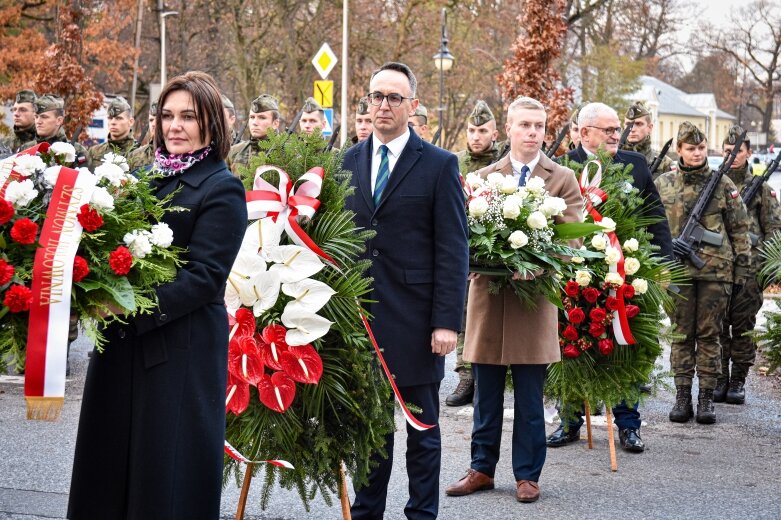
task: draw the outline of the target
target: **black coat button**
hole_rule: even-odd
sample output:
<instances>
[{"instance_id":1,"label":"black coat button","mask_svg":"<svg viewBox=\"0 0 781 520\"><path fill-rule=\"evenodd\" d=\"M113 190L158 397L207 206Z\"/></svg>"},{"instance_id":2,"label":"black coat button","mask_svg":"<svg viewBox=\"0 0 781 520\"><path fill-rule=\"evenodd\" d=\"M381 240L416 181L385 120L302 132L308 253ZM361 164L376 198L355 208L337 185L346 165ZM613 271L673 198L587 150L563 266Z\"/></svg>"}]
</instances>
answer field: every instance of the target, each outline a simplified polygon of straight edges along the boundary
<instances>
[{"instance_id":1,"label":"black coat button","mask_svg":"<svg viewBox=\"0 0 781 520\"><path fill-rule=\"evenodd\" d=\"M168 320L168 318L167 314L163 314L165 313L161 314L160 313L159 320L160 322L164 322Z\"/></svg>"},{"instance_id":2,"label":"black coat button","mask_svg":"<svg viewBox=\"0 0 781 520\"><path fill-rule=\"evenodd\" d=\"M373 249L372 254L372 256L377 257L381 254L380 253L377 249Z\"/></svg>"},{"instance_id":3,"label":"black coat button","mask_svg":"<svg viewBox=\"0 0 781 520\"><path fill-rule=\"evenodd\" d=\"M374 226L377 226L379 223L378 219L373 219L371 223L373 227Z\"/></svg>"},{"instance_id":4,"label":"black coat button","mask_svg":"<svg viewBox=\"0 0 781 520\"><path fill-rule=\"evenodd\" d=\"M126 336L126 331L123 329L119 329L117 334L120 339L124 339Z\"/></svg>"}]
</instances>

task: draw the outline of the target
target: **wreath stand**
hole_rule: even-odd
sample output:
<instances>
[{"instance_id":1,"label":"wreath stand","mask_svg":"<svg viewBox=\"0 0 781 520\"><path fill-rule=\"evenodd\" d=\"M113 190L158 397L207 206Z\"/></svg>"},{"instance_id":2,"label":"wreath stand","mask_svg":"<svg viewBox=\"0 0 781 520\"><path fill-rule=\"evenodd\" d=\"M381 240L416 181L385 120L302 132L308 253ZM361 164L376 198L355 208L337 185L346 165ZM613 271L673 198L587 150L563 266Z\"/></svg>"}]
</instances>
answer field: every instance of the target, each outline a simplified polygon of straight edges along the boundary
<instances>
[{"instance_id":1,"label":"wreath stand","mask_svg":"<svg viewBox=\"0 0 781 520\"><path fill-rule=\"evenodd\" d=\"M254 464L249 462L245 471L243 482L238 504L235 520L244 520L245 509L252 477L252 472ZM347 490L346 470L343 462L338 471L340 479L340 500L342 511L342 520L351 520L350 506L350 502Z\"/></svg>"},{"instance_id":2,"label":"wreath stand","mask_svg":"<svg viewBox=\"0 0 781 520\"><path fill-rule=\"evenodd\" d=\"M607 424L609 446L610 462L611 472L616 472L618 471L615 443L615 436L613 428L612 411L609 406L605 406L605 412ZM584 400L584 408L586 424L588 449L593 449L593 444L591 424L591 420L590 407L588 402Z\"/></svg>"}]
</instances>

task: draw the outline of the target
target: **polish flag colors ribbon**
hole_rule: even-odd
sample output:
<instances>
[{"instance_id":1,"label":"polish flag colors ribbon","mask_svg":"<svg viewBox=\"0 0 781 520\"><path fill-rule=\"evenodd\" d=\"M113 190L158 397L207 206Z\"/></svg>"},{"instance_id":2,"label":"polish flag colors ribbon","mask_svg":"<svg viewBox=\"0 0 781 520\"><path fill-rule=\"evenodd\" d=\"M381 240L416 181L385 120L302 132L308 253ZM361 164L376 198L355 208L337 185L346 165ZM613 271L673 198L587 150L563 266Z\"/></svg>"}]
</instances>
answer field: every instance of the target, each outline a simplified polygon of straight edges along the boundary
<instances>
[{"instance_id":1,"label":"polish flag colors ribbon","mask_svg":"<svg viewBox=\"0 0 781 520\"><path fill-rule=\"evenodd\" d=\"M637 343L631 332L626 311L626 306L624 294L626 275L624 267L624 256L620 241L614 231L605 231L611 246L615 248L620 254L618 262L609 266L609 271L621 275L622 283L618 289L611 289L609 294L617 299L617 308L613 313L612 325L614 336L619 345L629 345ZM592 217L595 223L603 221L603 217L595 207L608 200L608 194L599 188L602 178L602 171L601 164L595 160L591 160L584 165L580 179L580 188L585 200L586 210ZM592 163L597 168L593 178L589 179L589 167Z\"/></svg>"},{"instance_id":2,"label":"polish flag colors ribbon","mask_svg":"<svg viewBox=\"0 0 781 520\"><path fill-rule=\"evenodd\" d=\"M43 153L47 152L49 148L49 143L44 142L36 145L0 161L0 198L4 197L8 185L12 182L20 179L22 176L13 169L16 157L23 155L36 155L38 152Z\"/></svg>"},{"instance_id":3,"label":"polish flag colors ribbon","mask_svg":"<svg viewBox=\"0 0 781 520\"><path fill-rule=\"evenodd\" d=\"M81 206L89 202L97 180L90 172L61 167L42 228L33 266L32 286L33 300L30 308L25 373L25 395L28 419L54 421L58 419L64 399L73 264L82 231L77 215Z\"/></svg>"},{"instance_id":4,"label":"polish flag colors ribbon","mask_svg":"<svg viewBox=\"0 0 781 520\"><path fill-rule=\"evenodd\" d=\"M273 459L271 460L267 460L253 461L247 458L237 450L225 439L224 446L224 451L228 456L237 461L247 464L271 464L271 465L288 469L294 469L294 466L289 462L282 460Z\"/></svg>"}]
</instances>

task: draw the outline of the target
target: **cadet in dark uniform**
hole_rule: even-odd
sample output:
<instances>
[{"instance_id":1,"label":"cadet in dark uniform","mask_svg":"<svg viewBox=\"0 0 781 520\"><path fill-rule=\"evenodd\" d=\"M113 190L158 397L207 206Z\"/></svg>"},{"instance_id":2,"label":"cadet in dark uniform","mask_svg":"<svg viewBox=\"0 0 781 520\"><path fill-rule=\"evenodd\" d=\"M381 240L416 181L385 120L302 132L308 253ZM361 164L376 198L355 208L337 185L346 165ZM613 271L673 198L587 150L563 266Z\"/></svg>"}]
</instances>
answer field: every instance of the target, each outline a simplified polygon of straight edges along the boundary
<instances>
[{"instance_id":1,"label":"cadet in dark uniform","mask_svg":"<svg viewBox=\"0 0 781 520\"><path fill-rule=\"evenodd\" d=\"M15 102L12 108L13 120L13 136L4 137L0 142L2 147L8 150L6 152L17 153L23 149L22 146L36 139L35 123L35 108L34 104L37 98L35 92L31 90L21 90L16 93Z\"/></svg>"},{"instance_id":2,"label":"cadet in dark uniform","mask_svg":"<svg viewBox=\"0 0 781 520\"><path fill-rule=\"evenodd\" d=\"M130 153L137 148L138 144L132 135L132 131L134 120L132 109L129 104L122 96L112 99L107 109L107 113L109 128L109 133L107 141L90 147L88 151L92 166L96 167L102 164L104 155L110 152L127 158Z\"/></svg>"},{"instance_id":3,"label":"cadet in dark uniform","mask_svg":"<svg viewBox=\"0 0 781 520\"><path fill-rule=\"evenodd\" d=\"M250 139L232 146L226 159L229 168L235 176L239 176L240 168L249 166L250 158L260 152L259 142L267 138L269 130L278 131L280 123L280 115L278 101L273 97L267 94L263 94L252 101L249 117L249 125Z\"/></svg>"},{"instance_id":4,"label":"cadet in dark uniform","mask_svg":"<svg viewBox=\"0 0 781 520\"><path fill-rule=\"evenodd\" d=\"M659 154L658 150L652 149L651 144L651 136L654 126L651 113L646 105L641 101L637 101L630 106L625 115L624 124L634 123L627 139L626 143L622 149L633 151L640 153L645 157L649 167ZM665 155L655 173L651 172L654 179L671 170L672 159Z\"/></svg>"},{"instance_id":5,"label":"cadet in dark uniform","mask_svg":"<svg viewBox=\"0 0 781 520\"><path fill-rule=\"evenodd\" d=\"M36 115L35 119L36 135L36 140L23 145L21 149L26 149L39 143L46 142L50 144L57 142L70 142L66 135L63 127L64 117L64 102L62 98L50 94L46 94L37 98L35 103ZM79 143L70 143L75 147L76 154L74 162L64 166L75 167L90 167L90 163L88 154L85 148Z\"/></svg>"}]
</instances>

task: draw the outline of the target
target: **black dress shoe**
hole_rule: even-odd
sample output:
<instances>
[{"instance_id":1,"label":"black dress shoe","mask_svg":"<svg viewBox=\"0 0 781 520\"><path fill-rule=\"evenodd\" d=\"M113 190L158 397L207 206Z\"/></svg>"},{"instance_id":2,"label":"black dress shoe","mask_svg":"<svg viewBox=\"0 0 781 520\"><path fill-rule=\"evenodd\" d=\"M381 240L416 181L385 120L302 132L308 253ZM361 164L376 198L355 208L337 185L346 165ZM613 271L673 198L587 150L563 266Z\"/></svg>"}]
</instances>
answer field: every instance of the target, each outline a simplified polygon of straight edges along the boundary
<instances>
[{"instance_id":1,"label":"black dress shoe","mask_svg":"<svg viewBox=\"0 0 781 520\"><path fill-rule=\"evenodd\" d=\"M572 428L568 431L565 431L564 426L562 425L548 437L546 441L547 446L554 448L568 445L579 440L580 438L579 428Z\"/></svg>"},{"instance_id":2,"label":"black dress shoe","mask_svg":"<svg viewBox=\"0 0 781 520\"><path fill-rule=\"evenodd\" d=\"M474 395L474 379L461 379L453 393L447 397L445 402L447 406L461 406L472 403Z\"/></svg>"},{"instance_id":3,"label":"black dress shoe","mask_svg":"<svg viewBox=\"0 0 781 520\"><path fill-rule=\"evenodd\" d=\"M639 453L644 451L645 446L639 434L638 430L630 428L627 428L619 430L619 437L621 447L627 451L632 452Z\"/></svg>"}]
</instances>

